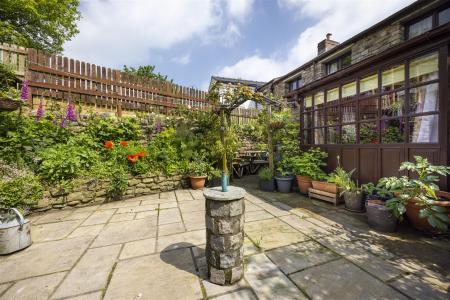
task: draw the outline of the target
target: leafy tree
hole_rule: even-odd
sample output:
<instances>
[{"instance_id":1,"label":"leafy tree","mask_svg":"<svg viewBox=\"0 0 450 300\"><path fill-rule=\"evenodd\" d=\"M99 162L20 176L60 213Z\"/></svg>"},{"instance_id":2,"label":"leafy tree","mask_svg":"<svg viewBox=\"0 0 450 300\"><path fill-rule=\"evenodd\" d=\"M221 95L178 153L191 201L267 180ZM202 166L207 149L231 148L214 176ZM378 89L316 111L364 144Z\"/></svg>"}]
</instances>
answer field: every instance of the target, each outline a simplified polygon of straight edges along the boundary
<instances>
[{"instance_id":1,"label":"leafy tree","mask_svg":"<svg viewBox=\"0 0 450 300\"><path fill-rule=\"evenodd\" d=\"M159 73L155 73L155 67L156 66L152 65L139 66L137 69L133 67L129 67L125 65L124 64L123 71L126 73L131 75L135 75L148 78L151 79L157 79L163 81L168 81L167 76L168 75L163 75ZM169 81L172 82L172 80Z\"/></svg>"},{"instance_id":2,"label":"leafy tree","mask_svg":"<svg viewBox=\"0 0 450 300\"><path fill-rule=\"evenodd\" d=\"M69 40L79 32L76 23L80 18L80 13L78 10L79 0L2 0L0 3L0 41L43 50L53 53L61 52L63 43Z\"/></svg>"}]
</instances>

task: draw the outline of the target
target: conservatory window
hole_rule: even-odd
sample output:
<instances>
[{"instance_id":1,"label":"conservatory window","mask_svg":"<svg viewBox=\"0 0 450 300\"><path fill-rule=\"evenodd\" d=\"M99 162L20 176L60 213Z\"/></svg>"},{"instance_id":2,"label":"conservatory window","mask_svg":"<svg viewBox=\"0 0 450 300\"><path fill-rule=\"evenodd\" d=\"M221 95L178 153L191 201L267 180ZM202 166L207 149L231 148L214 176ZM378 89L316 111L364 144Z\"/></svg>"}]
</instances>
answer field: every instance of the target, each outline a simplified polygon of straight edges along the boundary
<instances>
[{"instance_id":1,"label":"conservatory window","mask_svg":"<svg viewBox=\"0 0 450 300\"><path fill-rule=\"evenodd\" d=\"M330 144L338 144L339 142L339 127L337 126L327 127L327 143Z\"/></svg>"},{"instance_id":2,"label":"conservatory window","mask_svg":"<svg viewBox=\"0 0 450 300\"><path fill-rule=\"evenodd\" d=\"M405 134L405 124L404 119L388 119L390 120L385 120L381 121L381 140L383 144L403 143L405 140L404 136Z\"/></svg>"},{"instance_id":3,"label":"conservatory window","mask_svg":"<svg viewBox=\"0 0 450 300\"><path fill-rule=\"evenodd\" d=\"M438 117L437 113L432 115L428 115L415 117L410 118L409 123L410 132L409 141L411 143L438 143Z\"/></svg>"},{"instance_id":4,"label":"conservatory window","mask_svg":"<svg viewBox=\"0 0 450 300\"><path fill-rule=\"evenodd\" d=\"M410 76L410 81L412 84L417 83L424 82L436 79L438 79L438 53L433 53L417 58L411 61L409 70Z\"/></svg>"},{"instance_id":5,"label":"conservatory window","mask_svg":"<svg viewBox=\"0 0 450 300\"><path fill-rule=\"evenodd\" d=\"M398 91L398 92L386 94L382 96L381 97L381 113L382 117L393 117L402 116L404 112L405 98L405 91Z\"/></svg>"},{"instance_id":6,"label":"conservatory window","mask_svg":"<svg viewBox=\"0 0 450 300\"><path fill-rule=\"evenodd\" d=\"M314 106L317 108L321 107L324 102L324 92L319 92L314 95Z\"/></svg>"},{"instance_id":7,"label":"conservatory window","mask_svg":"<svg viewBox=\"0 0 450 300\"><path fill-rule=\"evenodd\" d=\"M339 88L333 88L335 89L328 90L327 93L327 103L329 103L335 101L339 99Z\"/></svg>"},{"instance_id":8,"label":"conservatory window","mask_svg":"<svg viewBox=\"0 0 450 300\"><path fill-rule=\"evenodd\" d=\"M378 89L378 74L373 74L375 75L368 76L360 80L360 94L361 96L370 95L377 93Z\"/></svg>"},{"instance_id":9,"label":"conservatory window","mask_svg":"<svg viewBox=\"0 0 450 300\"><path fill-rule=\"evenodd\" d=\"M356 125L354 124L350 124L352 125L346 125L342 126L342 144L356 144Z\"/></svg>"},{"instance_id":10,"label":"conservatory window","mask_svg":"<svg viewBox=\"0 0 450 300\"><path fill-rule=\"evenodd\" d=\"M312 96L306 96L304 102L305 100L305 108L309 108L312 107Z\"/></svg>"},{"instance_id":11,"label":"conservatory window","mask_svg":"<svg viewBox=\"0 0 450 300\"><path fill-rule=\"evenodd\" d=\"M409 112L413 114L417 114L421 113L437 111L439 110L438 91L438 83L433 83L435 84L430 84L421 86L416 88L410 89L410 97Z\"/></svg>"},{"instance_id":12,"label":"conservatory window","mask_svg":"<svg viewBox=\"0 0 450 300\"><path fill-rule=\"evenodd\" d=\"M356 82L354 81L355 82L351 82L342 86L342 98L349 97L356 95Z\"/></svg>"},{"instance_id":13,"label":"conservatory window","mask_svg":"<svg viewBox=\"0 0 450 300\"><path fill-rule=\"evenodd\" d=\"M315 144L324 144L325 142L325 129L323 128L318 128L314 129L314 140Z\"/></svg>"},{"instance_id":14,"label":"conservatory window","mask_svg":"<svg viewBox=\"0 0 450 300\"><path fill-rule=\"evenodd\" d=\"M384 92L392 90L399 88L401 88L404 86L405 76L405 69L404 65L399 65L383 71L382 74L381 78L382 90Z\"/></svg>"},{"instance_id":15,"label":"conservatory window","mask_svg":"<svg viewBox=\"0 0 450 300\"><path fill-rule=\"evenodd\" d=\"M362 122L364 123L360 123L359 133L360 143L361 144L379 144L377 122Z\"/></svg>"},{"instance_id":16,"label":"conservatory window","mask_svg":"<svg viewBox=\"0 0 450 300\"><path fill-rule=\"evenodd\" d=\"M378 116L378 98L372 98L368 99L360 100L359 105L359 119L362 120L376 119Z\"/></svg>"}]
</instances>

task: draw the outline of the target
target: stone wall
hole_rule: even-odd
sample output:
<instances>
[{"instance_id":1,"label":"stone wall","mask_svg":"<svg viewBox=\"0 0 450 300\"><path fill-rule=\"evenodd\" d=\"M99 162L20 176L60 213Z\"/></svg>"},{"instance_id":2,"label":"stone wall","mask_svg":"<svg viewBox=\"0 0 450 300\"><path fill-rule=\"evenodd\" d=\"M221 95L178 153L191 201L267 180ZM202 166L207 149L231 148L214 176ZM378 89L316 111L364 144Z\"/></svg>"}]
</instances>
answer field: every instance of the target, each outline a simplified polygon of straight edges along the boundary
<instances>
[{"instance_id":1,"label":"stone wall","mask_svg":"<svg viewBox=\"0 0 450 300\"><path fill-rule=\"evenodd\" d=\"M69 206L73 207L80 206L85 206L91 204L98 204L115 200L108 198L107 193L110 183L108 180L90 180L76 183L74 188L69 191L58 189L51 189L45 192L43 199L40 200L35 210L38 211L43 211L51 209L60 209ZM129 178L128 183L128 187L121 199L125 199L167 191L189 187L188 178L178 175L169 176L153 175L149 174Z\"/></svg>"}]
</instances>

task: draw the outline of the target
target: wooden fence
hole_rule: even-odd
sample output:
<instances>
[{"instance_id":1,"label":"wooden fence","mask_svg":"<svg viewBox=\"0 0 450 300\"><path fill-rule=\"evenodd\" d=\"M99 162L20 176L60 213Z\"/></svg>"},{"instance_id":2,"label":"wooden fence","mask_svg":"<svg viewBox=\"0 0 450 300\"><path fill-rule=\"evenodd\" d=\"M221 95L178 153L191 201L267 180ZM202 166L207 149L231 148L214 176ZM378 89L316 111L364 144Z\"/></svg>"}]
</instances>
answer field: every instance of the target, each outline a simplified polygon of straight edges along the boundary
<instances>
[{"instance_id":1,"label":"wooden fence","mask_svg":"<svg viewBox=\"0 0 450 300\"><path fill-rule=\"evenodd\" d=\"M44 98L80 104L98 111L106 111L121 114L122 110L131 112L135 111L154 112L169 114L172 109L182 106L186 106L195 109L205 109L210 106L206 98L206 92L191 88L185 87L169 82L145 78L128 74L124 72L58 55L53 55L30 48L25 48L7 44L0 44L0 62L11 65L19 77L27 80L29 87L29 102L31 107L35 106ZM240 108L233 112L233 123L246 124L257 116L257 110Z\"/></svg>"}]
</instances>

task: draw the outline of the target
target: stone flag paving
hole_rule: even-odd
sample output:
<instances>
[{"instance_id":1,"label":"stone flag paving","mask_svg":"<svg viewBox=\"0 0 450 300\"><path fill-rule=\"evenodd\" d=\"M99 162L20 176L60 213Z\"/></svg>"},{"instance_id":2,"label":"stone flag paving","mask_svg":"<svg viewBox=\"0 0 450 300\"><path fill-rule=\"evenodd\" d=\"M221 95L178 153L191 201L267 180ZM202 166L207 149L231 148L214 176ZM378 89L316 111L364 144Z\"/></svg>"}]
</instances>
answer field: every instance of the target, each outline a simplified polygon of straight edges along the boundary
<instances>
[{"instance_id":1,"label":"stone flag paving","mask_svg":"<svg viewBox=\"0 0 450 300\"><path fill-rule=\"evenodd\" d=\"M206 281L204 198L201 191L189 190L169 192L99 205L31 215L33 245L23 251L0 257L0 299L224 299L448 299L449 273L440 273L431 268L424 268L420 257L389 252L381 246L370 242L373 232L365 228L352 218L341 222L318 213L315 207L297 207L286 204L292 197L308 206L313 201L294 194L284 200L277 194L261 194L251 191L246 195L244 269L245 278L233 286L223 287ZM420 241L417 236L415 243L426 246L431 255L449 255L450 245L447 241ZM334 208L325 206L327 212Z\"/></svg>"}]
</instances>

